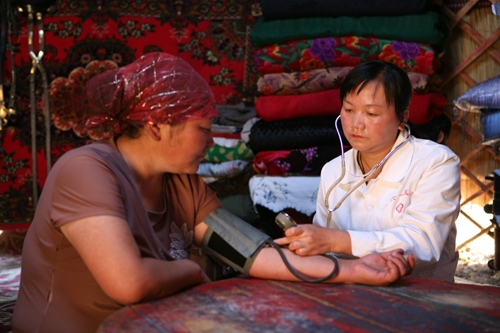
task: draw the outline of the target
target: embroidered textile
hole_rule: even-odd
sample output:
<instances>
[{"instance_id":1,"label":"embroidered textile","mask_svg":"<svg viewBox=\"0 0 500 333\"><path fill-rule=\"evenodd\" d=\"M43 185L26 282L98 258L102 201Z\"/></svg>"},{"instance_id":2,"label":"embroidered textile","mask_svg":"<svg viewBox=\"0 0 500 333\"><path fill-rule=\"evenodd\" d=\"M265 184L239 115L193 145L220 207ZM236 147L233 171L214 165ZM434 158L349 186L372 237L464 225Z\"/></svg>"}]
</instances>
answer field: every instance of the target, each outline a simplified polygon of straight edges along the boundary
<instances>
[{"instance_id":1,"label":"embroidered textile","mask_svg":"<svg viewBox=\"0 0 500 333\"><path fill-rule=\"evenodd\" d=\"M289 177L267 176L253 176L249 181L249 186L250 194L254 206L258 204L263 206L277 213L287 208L292 208L306 215L312 215L316 210L316 202L320 178L319 176L304 177L302 176Z\"/></svg>"},{"instance_id":2,"label":"embroidered textile","mask_svg":"<svg viewBox=\"0 0 500 333\"><path fill-rule=\"evenodd\" d=\"M303 149L295 149L287 151L265 151L257 153L253 160L253 165L256 171L261 174L280 176L295 176L300 175L304 176L315 175L319 175L323 166L328 162L341 154L340 146L320 146Z\"/></svg>"},{"instance_id":3,"label":"embroidered textile","mask_svg":"<svg viewBox=\"0 0 500 333\"><path fill-rule=\"evenodd\" d=\"M331 89L339 89L345 77L352 67L331 67L298 72L265 74L258 79L257 84L257 89L263 96L278 95L295 95L319 92ZM408 72L408 74L414 93L421 94L428 91L428 84L431 78L429 75L420 73Z\"/></svg>"},{"instance_id":4,"label":"embroidered textile","mask_svg":"<svg viewBox=\"0 0 500 333\"><path fill-rule=\"evenodd\" d=\"M53 164L65 152L91 141L81 137L82 125L89 108L84 92L86 82L96 74L129 64L144 54L157 51L170 53L183 59L191 65L209 85L218 105L235 105L245 100L253 102L256 91L257 72L253 65L253 46L250 39L250 31L261 13L258 0L222 2L205 1L164 2L104 1L96 2L85 0L74 2L60 0L54 12L45 13L43 17L45 52L42 60L48 76L52 129L51 134L52 160ZM23 227L32 220L33 214L30 127L29 75L32 63L28 50L27 31L28 21L23 13L15 17L19 33L12 36L15 52L14 58L17 76L16 115L12 117L0 136L1 143L0 156L0 229ZM38 187L42 191L47 171L45 155L44 112L43 89L36 88L36 107ZM9 91L12 80L10 57L6 56L4 63L4 91ZM36 84L41 87L41 78L37 71Z\"/></svg>"},{"instance_id":5,"label":"embroidered textile","mask_svg":"<svg viewBox=\"0 0 500 333\"><path fill-rule=\"evenodd\" d=\"M255 60L255 65L261 74L304 71L321 68L350 66L352 67L369 60L380 60L394 64L408 72L414 72L432 75L439 66L439 61L433 48L429 44L374 38L376 37L346 36L344 37L330 37L298 40L275 44L260 48L256 51Z\"/></svg>"},{"instance_id":6,"label":"embroidered textile","mask_svg":"<svg viewBox=\"0 0 500 333\"><path fill-rule=\"evenodd\" d=\"M202 161L206 162L223 162L237 160L247 160L249 161L253 159L254 155L251 149L241 140L236 146L232 147L226 147L215 144L214 147L206 149L207 154Z\"/></svg>"},{"instance_id":7,"label":"embroidered textile","mask_svg":"<svg viewBox=\"0 0 500 333\"><path fill-rule=\"evenodd\" d=\"M200 176L205 177L214 177L218 178L225 177L230 177L240 173L245 169L250 162L241 160L232 160L234 161L229 161L218 163L201 163L197 172Z\"/></svg>"}]
</instances>

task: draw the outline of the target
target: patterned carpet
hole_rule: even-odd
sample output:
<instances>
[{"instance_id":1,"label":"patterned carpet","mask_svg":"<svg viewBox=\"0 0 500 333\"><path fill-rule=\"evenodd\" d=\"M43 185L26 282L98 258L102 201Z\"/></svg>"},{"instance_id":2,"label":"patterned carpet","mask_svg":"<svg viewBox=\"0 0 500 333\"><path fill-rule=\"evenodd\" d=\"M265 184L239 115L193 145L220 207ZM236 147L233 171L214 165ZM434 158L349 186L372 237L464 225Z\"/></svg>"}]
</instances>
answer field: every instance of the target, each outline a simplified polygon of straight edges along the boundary
<instances>
[{"instance_id":1,"label":"patterned carpet","mask_svg":"<svg viewBox=\"0 0 500 333\"><path fill-rule=\"evenodd\" d=\"M350 284L331 285L263 280L241 276L195 287L170 297L125 307L107 318L96 332L102 333L127 332L256 332L410 332L414 333L431 332L439 333L446 332L500 332L500 288L458 284L445 281L404 278L386 287L379 287Z\"/></svg>"},{"instance_id":2,"label":"patterned carpet","mask_svg":"<svg viewBox=\"0 0 500 333\"><path fill-rule=\"evenodd\" d=\"M13 311L17 296L19 287L21 268L21 254L3 254L0 258L0 333L7 332L11 332L12 328L11 324Z\"/></svg>"},{"instance_id":3,"label":"patterned carpet","mask_svg":"<svg viewBox=\"0 0 500 333\"><path fill-rule=\"evenodd\" d=\"M12 332L12 315L17 297L20 282L21 264L21 255L17 253L4 253L0 253L0 333ZM456 283L463 284L475 284L468 280L456 277ZM5 239L6 233L0 235L0 239ZM8 238L12 238L12 235L8 235Z\"/></svg>"},{"instance_id":4,"label":"patterned carpet","mask_svg":"<svg viewBox=\"0 0 500 333\"><path fill-rule=\"evenodd\" d=\"M17 299L18 291L20 282L21 264L21 255L24 239L26 234L26 230L19 230L15 231L5 231L0 234L0 333L11 332L12 328L11 323L14 306Z\"/></svg>"}]
</instances>

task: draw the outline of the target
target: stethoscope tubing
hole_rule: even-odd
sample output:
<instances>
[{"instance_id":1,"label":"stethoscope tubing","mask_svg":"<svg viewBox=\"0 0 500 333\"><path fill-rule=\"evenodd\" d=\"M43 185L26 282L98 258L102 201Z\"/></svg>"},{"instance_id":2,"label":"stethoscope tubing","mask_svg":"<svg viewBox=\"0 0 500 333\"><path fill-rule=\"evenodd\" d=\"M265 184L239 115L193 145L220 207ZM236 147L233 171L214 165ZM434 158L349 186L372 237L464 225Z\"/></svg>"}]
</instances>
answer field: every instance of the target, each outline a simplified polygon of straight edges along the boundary
<instances>
[{"instance_id":1,"label":"stethoscope tubing","mask_svg":"<svg viewBox=\"0 0 500 333\"><path fill-rule=\"evenodd\" d=\"M408 131L408 135L405 140L392 149L386 156L367 173L357 177L364 177L342 197L334 208L330 208L328 201L330 195L332 191L342 180L345 176L347 168L346 167L343 143L342 138L340 132L338 128L338 121L341 116L339 115L336 119L335 124L336 130L339 137L341 150L341 160L342 172L340 177L330 187L326 193L325 198L325 207L328 211L327 222L327 228L330 228L331 216L333 212L340 208L341 204L346 200L346 198L364 183L372 179L372 178L380 167L398 150L410 139L411 132L410 128L408 124L404 124Z\"/></svg>"}]
</instances>

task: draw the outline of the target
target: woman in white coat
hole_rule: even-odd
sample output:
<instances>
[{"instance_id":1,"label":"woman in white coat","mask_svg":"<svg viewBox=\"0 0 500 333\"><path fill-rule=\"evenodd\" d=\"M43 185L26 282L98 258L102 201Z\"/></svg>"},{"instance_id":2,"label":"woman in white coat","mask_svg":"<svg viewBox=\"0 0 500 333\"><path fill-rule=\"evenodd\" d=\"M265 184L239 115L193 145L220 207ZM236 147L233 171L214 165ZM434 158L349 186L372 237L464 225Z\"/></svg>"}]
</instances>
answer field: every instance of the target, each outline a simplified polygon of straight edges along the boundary
<instances>
[{"instance_id":1,"label":"woman in white coat","mask_svg":"<svg viewBox=\"0 0 500 333\"><path fill-rule=\"evenodd\" d=\"M460 160L447 146L415 138L408 131L409 104L412 96L411 87L407 74L395 65L380 61L370 61L356 66L346 77L341 88L342 109L341 120L344 133L353 149L345 154L346 175L342 178L342 156L326 164L322 170L315 217L313 225L303 225L287 230L285 236L275 241L282 245L289 244L289 249L302 256L331 252L359 257L396 248L403 248L406 254L413 253L417 262L412 276L453 281L458 258L455 248L456 228L455 223L460 207ZM338 209L334 209L346 194L358 184L360 184L341 204ZM370 176L366 175L378 164L379 168ZM389 158L383 160L394 149ZM340 182L333 186L341 178Z\"/></svg>"}]
</instances>

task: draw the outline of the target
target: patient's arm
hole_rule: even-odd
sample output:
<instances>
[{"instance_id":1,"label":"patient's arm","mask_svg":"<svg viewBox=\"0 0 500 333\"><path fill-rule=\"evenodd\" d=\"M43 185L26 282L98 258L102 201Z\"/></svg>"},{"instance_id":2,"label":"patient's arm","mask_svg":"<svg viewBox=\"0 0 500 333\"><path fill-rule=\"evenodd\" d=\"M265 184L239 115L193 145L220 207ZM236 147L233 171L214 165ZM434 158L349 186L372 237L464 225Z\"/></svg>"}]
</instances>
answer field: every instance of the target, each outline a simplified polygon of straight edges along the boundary
<instances>
[{"instance_id":1,"label":"patient's arm","mask_svg":"<svg viewBox=\"0 0 500 333\"><path fill-rule=\"evenodd\" d=\"M188 259L169 261L141 257L140 251L126 221L114 216L96 216L73 221L62 226L61 230L80 255L99 285L109 297L122 304L131 304L143 301L166 296L176 292L186 287L210 281L198 264Z\"/></svg>"},{"instance_id":2,"label":"patient's arm","mask_svg":"<svg viewBox=\"0 0 500 333\"><path fill-rule=\"evenodd\" d=\"M410 274L414 266L413 255L410 255L407 261L403 256L403 250L396 250L379 254L372 254L359 259L349 260L338 259L339 269L337 273L325 283L356 283L374 285L386 285L391 283L403 276ZM300 281L296 277L291 274L276 250L273 248L263 248L255 260L250 270L250 275L261 278L279 280ZM334 269L334 264L332 260L322 256L314 256L304 257L298 256L285 249L283 251L287 257L292 267L296 269L298 273L306 277L315 279L327 276Z\"/></svg>"},{"instance_id":3,"label":"patient's arm","mask_svg":"<svg viewBox=\"0 0 500 333\"><path fill-rule=\"evenodd\" d=\"M338 273L325 282L330 283L356 283L374 285L386 285L393 282L399 278L404 276L410 274L414 266L413 256L410 254L406 260L403 256L403 251L399 249L379 254L371 254L359 259L349 260L338 260L339 266ZM277 250L273 248L263 248L257 256L250 270L250 275L258 278L279 280L300 281L288 269L285 265ZM323 256L312 256L304 257L298 256L284 248L283 250L291 265L301 275L313 279L321 278L326 276L331 273L334 267L334 261ZM199 245L207 228L206 223L199 223L195 229L195 242Z\"/></svg>"}]
</instances>

